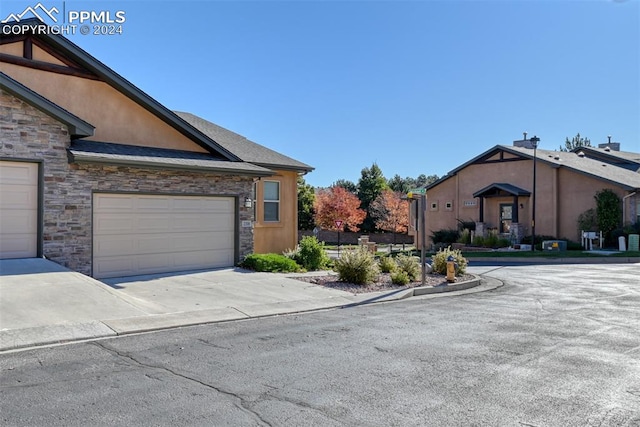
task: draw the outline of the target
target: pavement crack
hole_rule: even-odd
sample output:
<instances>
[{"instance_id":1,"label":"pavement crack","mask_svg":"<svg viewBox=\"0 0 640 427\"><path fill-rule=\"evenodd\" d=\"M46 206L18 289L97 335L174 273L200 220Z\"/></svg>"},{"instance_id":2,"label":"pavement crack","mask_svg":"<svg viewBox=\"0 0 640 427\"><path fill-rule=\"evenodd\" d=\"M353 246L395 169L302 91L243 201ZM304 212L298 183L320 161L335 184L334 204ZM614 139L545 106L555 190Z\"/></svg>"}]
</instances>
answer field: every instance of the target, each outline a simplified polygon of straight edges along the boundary
<instances>
[{"instance_id":1,"label":"pavement crack","mask_svg":"<svg viewBox=\"0 0 640 427\"><path fill-rule=\"evenodd\" d=\"M272 427L272 424L263 418L258 412L254 411L250 408L250 402L245 399L240 395L205 382L196 378L183 374L165 366L157 365L146 363L137 359L132 355L107 346L103 342L95 341L90 344L98 347L111 354L121 358L133 365L145 368L161 370L172 375L200 385L230 398L233 402L234 406L243 412L255 419L260 425ZM158 380L158 378L151 377L148 375L145 376Z\"/></svg>"}]
</instances>

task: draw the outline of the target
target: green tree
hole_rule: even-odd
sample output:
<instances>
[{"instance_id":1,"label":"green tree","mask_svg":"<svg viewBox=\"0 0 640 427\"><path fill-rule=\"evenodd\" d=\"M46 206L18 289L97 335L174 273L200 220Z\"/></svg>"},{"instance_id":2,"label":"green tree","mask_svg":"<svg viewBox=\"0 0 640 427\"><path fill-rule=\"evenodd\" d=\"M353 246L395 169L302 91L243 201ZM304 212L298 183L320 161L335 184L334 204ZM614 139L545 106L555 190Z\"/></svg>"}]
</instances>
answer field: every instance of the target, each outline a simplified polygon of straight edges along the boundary
<instances>
[{"instance_id":1,"label":"green tree","mask_svg":"<svg viewBox=\"0 0 640 427\"><path fill-rule=\"evenodd\" d=\"M610 189L604 189L599 191L595 194L596 206L596 220L599 228L602 232L606 242L609 244L616 243L611 240L611 232L620 226L622 218L622 203L620 197Z\"/></svg>"},{"instance_id":2,"label":"green tree","mask_svg":"<svg viewBox=\"0 0 640 427\"><path fill-rule=\"evenodd\" d=\"M370 207L372 203L384 190L388 188L387 182L379 166L374 162L370 168L363 168L361 172L361 177L358 183L358 191L357 195L361 202L361 208L366 211L367 214L362 224L361 230L371 232L375 230L375 222L370 211Z\"/></svg>"},{"instance_id":3,"label":"green tree","mask_svg":"<svg viewBox=\"0 0 640 427\"><path fill-rule=\"evenodd\" d=\"M419 175L415 181L415 187L413 188L420 188L425 187L431 184L439 179L437 175L433 174L428 176L427 176L423 174Z\"/></svg>"},{"instance_id":4,"label":"green tree","mask_svg":"<svg viewBox=\"0 0 640 427\"><path fill-rule=\"evenodd\" d=\"M427 176L424 174L419 175L416 179L410 177L402 178L397 173L394 177L388 180L388 188L396 192L405 193L415 189L422 188L438 180L438 175L431 175Z\"/></svg>"},{"instance_id":5,"label":"green tree","mask_svg":"<svg viewBox=\"0 0 640 427\"><path fill-rule=\"evenodd\" d=\"M309 230L313 229L315 225L314 218L315 211L314 209L315 195L313 187L306 183L303 177L299 176L297 180L298 206L298 228L301 230Z\"/></svg>"},{"instance_id":6,"label":"green tree","mask_svg":"<svg viewBox=\"0 0 640 427\"><path fill-rule=\"evenodd\" d=\"M357 195L358 191L358 188L356 184L351 181L343 179L339 179L333 183L331 187L341 187L345 189L351 193Z\"/></svg>"},{"instance_id":7,"label":"green tree","mask_svg":"<svg viewBox=\"0 0 640 427\"><path fill-rule=\"evenodd\" d=\"M567 136L566 138L564 147L560 145L560 151L566 152L571 151L579 147L585 146L586 147L591 147L590 139L581 137L580 133L577 133L570 141Z\"/></svg>"},{"instance_id":8,"label":"green tree","mask_svg":"<svg viewBox=\"0 0 640 427\"><path fill-rule=\"evenodd\" d=\"M400 175L396 174L394 177L388 180L388 186L392 191L406 194L406 193L410 191L413 187L412 188L413 182L412 184L413 179L408 177L403 179Z\"/></svg>"}]
</instances>

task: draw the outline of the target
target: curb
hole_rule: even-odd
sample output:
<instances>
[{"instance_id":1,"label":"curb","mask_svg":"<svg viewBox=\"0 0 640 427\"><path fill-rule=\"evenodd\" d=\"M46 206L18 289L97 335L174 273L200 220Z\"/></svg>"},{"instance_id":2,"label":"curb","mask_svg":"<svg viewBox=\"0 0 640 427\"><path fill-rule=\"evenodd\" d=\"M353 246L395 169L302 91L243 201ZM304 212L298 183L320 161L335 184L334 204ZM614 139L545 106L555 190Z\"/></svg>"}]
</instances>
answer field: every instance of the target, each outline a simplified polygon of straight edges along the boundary
<instances>
[{"instance_id":1,"label":"curb","mask_svg":"<svg viewBox=\"0 0 640 427\"><path fill-rule=\"evenodd\" d=\"M229 307L222 309L207 310L103 320L71 324L62 324L31 328L0 331L0 353L30 349L46 346L67 344L77 342L111 338L129 335L201 325L311 312L332 309L342 309L377 303L397 301L417 296L469 290L481 284L481 276L473 275L475 279L448 285L433 287L419 287L388 292L377 292L320 300L305 300L253 306L243 308ZM494 289L490 287L486 289L479 289L475 292Z\"/></svg>"},{"instance_id":2,"label":"curb","mask_svg":"<svg viewBox=\"0 0 640 427\"><path fill-rule=\"evenodd\" d=\"M447 284L434 287L418 287L414 288L412 296L417 296L433 294L438 293L451 292L465 290L470 289L476 287L480 285L481 280L480 276L473 274L474 279L466 281L460 282L456 282L452 284Z\"/></svg>"},{"instance_id":3,"label":"curb","mask_svg":"<svg viewBox=\"0 0 640 427\"><path fill-rule=\"evenodd\" d=\"M467 258L469 265L480 263L519 264L611 264L640 263L640 257L584 257L580 258L572 257L559 258L537 257L469 257Z\"/></svg>"}]
</instances>

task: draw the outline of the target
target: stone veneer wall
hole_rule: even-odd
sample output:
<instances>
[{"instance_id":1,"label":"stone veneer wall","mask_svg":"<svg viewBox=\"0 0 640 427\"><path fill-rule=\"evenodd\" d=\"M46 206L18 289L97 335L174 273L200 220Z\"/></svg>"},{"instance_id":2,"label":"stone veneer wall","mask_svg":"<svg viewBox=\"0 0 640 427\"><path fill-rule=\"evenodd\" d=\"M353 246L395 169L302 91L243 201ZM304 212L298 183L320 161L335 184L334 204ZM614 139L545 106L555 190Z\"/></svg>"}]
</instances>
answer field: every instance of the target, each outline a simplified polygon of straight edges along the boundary
<instances>
[{"instance_id":1,"label":"stone veneer wall","mask_svg":"<svg viewBox=\"0 0 640 427\"><path fill-rule=\"evenodd\" d=\"M252 198L253 181L251 177L245 177L193 171L180 171L92 164L69 164L67 152L70 142L67 126L0 89L0 158L43 161L43 256L69 268L85 274L91 274L92 254L92 191L135 192L170 194L217 195L238 196L242 202L246 197ZM239 225L240 259L253 251L253 236L250 228L244 228ZM252 209L238 207L239 221L252 220Z\"/></svg>"}]
</instances>

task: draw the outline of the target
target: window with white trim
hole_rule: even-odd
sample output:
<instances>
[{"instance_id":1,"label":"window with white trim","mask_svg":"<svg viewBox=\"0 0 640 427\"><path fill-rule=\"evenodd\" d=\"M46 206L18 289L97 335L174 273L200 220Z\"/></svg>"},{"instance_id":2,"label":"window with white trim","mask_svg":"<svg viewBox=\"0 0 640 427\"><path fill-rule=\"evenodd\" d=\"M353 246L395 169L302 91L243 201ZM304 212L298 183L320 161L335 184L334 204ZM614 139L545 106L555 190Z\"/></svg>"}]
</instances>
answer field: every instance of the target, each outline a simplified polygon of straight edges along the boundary
<instances>
[{"instance_id":1,"label":"window with white trim","mask_svg":"<svg viewBox=\"0 0 640 427\"><path fill-rule=\"evenodd\" d=\"M263 191L264 219L265 222L277 222L281 219L279 217L280 195L280 182L276 181L264 181Z\"/></svg>"}]
</instances>

